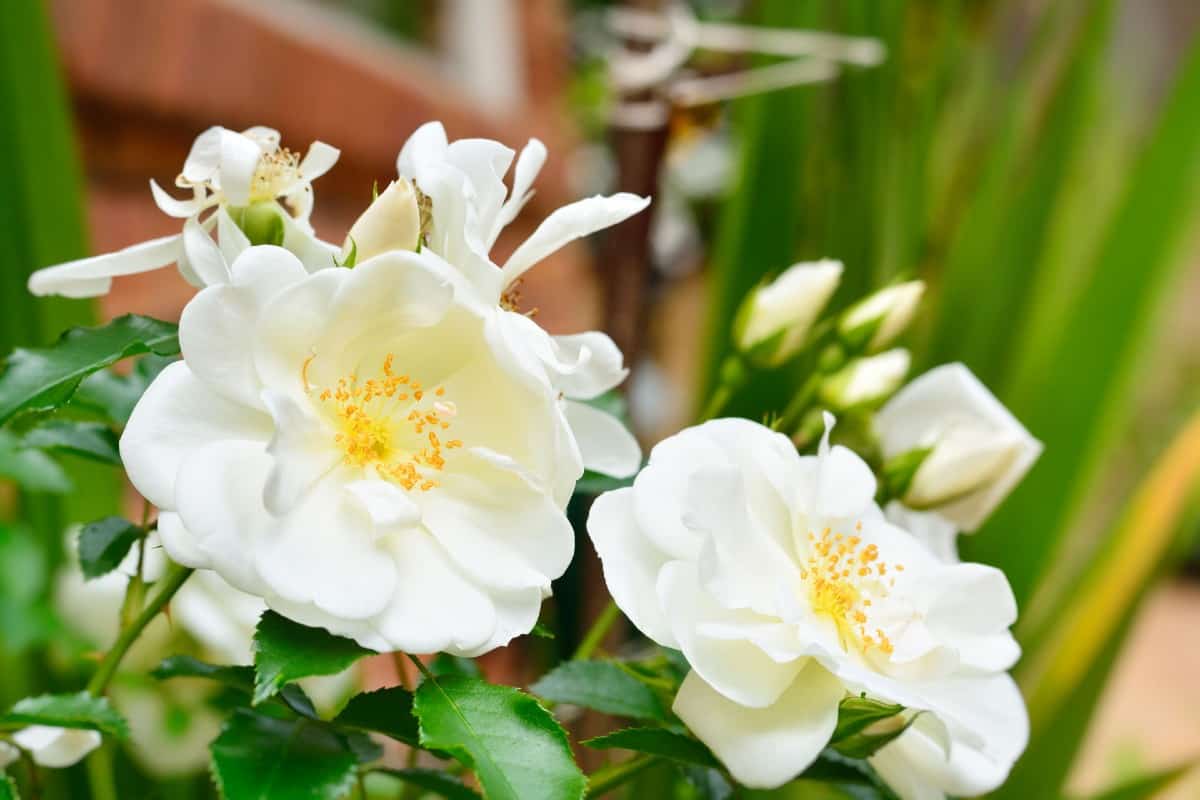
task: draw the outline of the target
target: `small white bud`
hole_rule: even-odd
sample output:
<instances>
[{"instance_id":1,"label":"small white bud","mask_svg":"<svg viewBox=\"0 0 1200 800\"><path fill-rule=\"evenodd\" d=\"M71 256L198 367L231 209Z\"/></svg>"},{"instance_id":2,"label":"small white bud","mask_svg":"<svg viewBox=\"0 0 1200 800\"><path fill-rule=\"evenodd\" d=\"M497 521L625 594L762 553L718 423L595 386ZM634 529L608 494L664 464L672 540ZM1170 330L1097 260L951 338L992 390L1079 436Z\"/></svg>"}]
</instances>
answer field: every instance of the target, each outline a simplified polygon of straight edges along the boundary
<instances>
[{"instance_id":1,"label":"small white bud","mask_svg":"<svg viewBox=\"0 0 1200 800\"><path fill-rule=\"evenodd\" d=\"M734 340L738 350L755 362L768 366L778 366L796 354L803 346L808 333L838 286L843 267L839 261L825 260L793 265L770 283L755 288L744 300L734 325Z\"/></svg>"},{"instance_id":2,"label":"small white bud","mask_svg":"<svg viewBox=\"0 0 1200 800\"><path fill-rule=\"evenodd\" d=\"M402 178L393 182L377 197L352 226L343 249L343 260L354 250L359 263L381 253L397 250L415 250L418 244L420 229L420 216L416 194L408 180Z\"/></svg>"},{"instance_id":3,"label":"small white bud","mask_svg":"<svg viewBox=\"0 0 1200 800\"><path fill-rule=\"evenodd\" d=\"M936 507L963 497L993 482L1003 475L1020 452L1022 443L1020 438L1007 431L991 431L979 428L960 427L947 430L938 440L917 469L903 499L907 505L919 509Z\"/></svg>"},{"instance_id":4,"label":"small white bud","mask_svg":"<svg viewBox=\"0 0 1200 800\"><path fill-rule=\"evenodd\" d=\"M906 330L911 322L925 290L925 282L917 280L888 287L876 292L848 309L838 326L844 339L855 343L864 342L867 352L876 352L889 345Z\"/></svg>"},{"instance_id":5,"label":"small white bud","mask_svg":"<svg viewBox=\"0 0 1200 800\"><path fill-rule=\"evenodd\" d=\"M78 762L101 744L101 734L95 730L73 729L35 725L20 730L12 736L13 741L21 748L29 752L34 762L42 767L61 768L71 766Z\"/></svg>"},{"instance_id":6,"label":"small white bud","mask_svg":"<svg viewBox=\"0 0 1200 800\"><path fill-rule=\"evenodd\" d=\"M870 407L881 403L901 386L909 370L911 359L907 350L896 349L884 353L854 360L824 382L820 392L822 399L829 405L838 410Z\"/></svg>"}]
</instances>

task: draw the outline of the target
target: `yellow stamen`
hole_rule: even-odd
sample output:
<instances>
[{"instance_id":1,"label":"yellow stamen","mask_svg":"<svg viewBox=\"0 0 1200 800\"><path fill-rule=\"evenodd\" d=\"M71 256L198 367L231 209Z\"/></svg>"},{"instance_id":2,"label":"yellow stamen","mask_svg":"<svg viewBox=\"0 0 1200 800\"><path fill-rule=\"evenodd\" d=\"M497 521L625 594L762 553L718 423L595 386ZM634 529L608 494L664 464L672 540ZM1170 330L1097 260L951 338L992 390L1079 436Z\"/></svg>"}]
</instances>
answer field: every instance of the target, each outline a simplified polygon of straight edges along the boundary
<instances>
[{"instance_id":1,"label":"yellow stamen","mask_svg":"<svg viewBox=\"0 0 1200 800\"><path fill-rule=\"evenodd\" d=\"M338 428L334 441L342 451L345 463L361 467L373 467L379 476L410 490L428 491L439 485L428 473L444 471L446 461L442 451L463 447L460 439L443 443L435 431L425 432L426 426L432 424L444 430L449 428L456 409L452 402L438 401L432 409L419 406L423 396L419 382L412 382L412 404L404 408L398 405L410 401L409 393L398 391L399 387L410 383L410 376L394 374L394 355L389 353L384 359L379 374L361 381L355 373L338 379L335 386L321 390L317 398L331 414ZM306 358L301 368L301 375L306 391L312 391L308 379L308 370L316 355ZM442 386L433 390L438 397L445 395Z\"/></svg>"}]
</instances>

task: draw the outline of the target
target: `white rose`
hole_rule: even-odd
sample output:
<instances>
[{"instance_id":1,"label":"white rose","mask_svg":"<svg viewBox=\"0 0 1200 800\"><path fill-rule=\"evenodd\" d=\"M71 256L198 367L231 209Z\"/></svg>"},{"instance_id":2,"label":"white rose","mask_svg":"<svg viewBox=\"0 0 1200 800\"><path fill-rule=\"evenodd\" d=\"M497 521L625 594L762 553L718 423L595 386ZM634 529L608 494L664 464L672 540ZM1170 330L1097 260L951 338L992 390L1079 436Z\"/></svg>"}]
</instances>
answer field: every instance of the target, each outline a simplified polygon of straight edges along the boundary
<instances>
[{"instance_id":1,"label":"white rose","mask_svg":"<svg viewBox=\"0 0 1200 800\"><path fill-rule=\"evenodd\" d=\"M804 344L809 331L831 298L839 283L843 267L839 261L824 260L816 262L794 264L768 284L756 287L744 299L735 321L734 338L737 348L753 360L769 366L780 365L797 353Z\"/></svg>"},{"instance_id":2,"label":"white rose","mask_svg":"<svg viewBox=\"0 0 1200 800\"><path fill-rule=\"evenodd\" d=\"M23 729L13 734L12 739L17 746L30 753L34 762L42 767L59 768L73 766L101 744L101 734L93 730L74 729L35 725Z\"/></svg>"},{"instance_id":3,"label":"white rose","mask_svg":"<svg viewBox=\"0 0 1200 800\"><path fill-rule=\"evenodd\" d=\"M918 450L929 450L915 471L902 498L906 504L919 509L934 509L964 531L973 531L981 525L1027 473L1042 451L1042 446L964 365L957 363L936 367L906 385L877 413L875 424L883 455L887 460Z\"/></svg>"},{"instance_id":4,"label":"white rose","mask_svg":"<svg viewBox=\"0 0 1200 800\"><path fill-rule=\"evenodd\" d=\"M606 334L596 331L553 337L516 307L516 284L531 267L570 242L616 224L645 209L650 200L627 193L585 198L555 210L499 267L489 255L501 233L532 196L532 185L546 158L546 147L532 138L516 160L511 193L502 181L514 159L514 150L486 138L449 141L441 124L433 121L420 127L403 146L397 161L398 174L410 180L430 199L431 216L425 249L439 255L460 274L463 288L495 319L490 324L530 369L542 369L550 383L566 397L567 418L587 468L617 477L630 477L641 464L641 451L635 439L617 419L585 403L620 384L627 375L621 352Z\"/></svg>"},{"instance_id":5,"label":"white rose","mask_svg":"<svg viewBox=\"0 0 1200 800\"><path fill-rule=\"evenodd\" d=\"M904 800L935 797L971 784L971 795L999 786L1027 742L1028 722L1021 696L1006 672L1020 652L1008 629L1017 616L1014 598L1002 572L979 564L943 564L905 531L889 523L873 500L877 483L866 463L844 447L828 447L828 431L817 456L799 456L788 438L750 421L722 418L685 431L659 444L632 487L605 494L595 502L588 524L613 598L635 625L661 645L683 650L691 666L673 709L745 786L777 787L803 771L829 742L843 697L859 693L933 715L895 740L917 750L944 728L947 748L933 762L905 761L908 770L936 793L900 792ZM891 746L883 767L910 752Z\"/></svg>"},{"instance_id":6,"label":"white rose","mask_svg":"<svg viewBox=\"0 0 1200 800\"><path fill-rule=\"evenodd\" d=\"M235 251L250 243L242 229L279 225L283 246L294 252L312 270L331 267L337 249L317 239L309 221L313 204L312 181L327 172L335 163L341 151L322 142L314 141L303 158L281 146L278 131L257 125L240 133L215 125L197 136L176 181L177 187L192 191L191 199L176 200L151 179L150 184L155 203L167 215L185 220L184 232L140 243L116 252L68 262L36 271L29 277L28 288L32 294L83 297L103 295L110 290L113 277L148 272L176 262L183 277L196 287L226 282L228 276L219 269L207 268L212 262L195 263L186 242L187 235L208 237L215 227L227 260L231 262ZM215 208L214 212L201 222L201 215ZM235 223L230 211L240 219Z\"/></svg>"},{"instance_id":7,"label":"white rose","mask_svg":"<svg viewBox=\"0 0 1200 800\"><path fill-rule=\"evenodd\" d=\"M184 361L167 367L140 399L120 441L123 460L133 485L161 510L158 532L172 559L212 571L301 624L320 626L374 649L478 655L532 629L541 601L572 558L573 534L563 512L582 467L558 397L541 372L527 371L495 329L494 317L463 298L454 271L431 253L390 252L348 269L327 269L308 276L295 256L277 247L253 247L232 263L231 283L204 290L185 307L179 329Z\"/></svg>"},{"instance_id":8,"label":"white rose","mask_svg":"<svg viewBox=\"0 0 1200 800\"><path fill-rule=\"evenodd\" d=\"M876 352L888 346L907 329L915 313L925 289L924 282L917 280L887 287L874 293L851 307L842 317L839 328L844 337L853 342L860 342L864 339L867 352Z\"/></svg>"}]
</instances>

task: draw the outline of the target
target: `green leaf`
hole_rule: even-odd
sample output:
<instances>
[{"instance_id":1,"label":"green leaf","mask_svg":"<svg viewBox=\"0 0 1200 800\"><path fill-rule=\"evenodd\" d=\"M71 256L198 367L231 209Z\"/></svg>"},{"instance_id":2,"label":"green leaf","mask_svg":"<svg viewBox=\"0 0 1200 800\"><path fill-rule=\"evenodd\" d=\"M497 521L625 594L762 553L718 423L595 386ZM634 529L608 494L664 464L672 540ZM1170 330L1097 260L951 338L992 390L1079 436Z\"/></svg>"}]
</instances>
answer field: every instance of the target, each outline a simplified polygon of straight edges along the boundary
<instances>
[{"instance_id":1,"label":"green leaf","mask_svg":"<svg viewBox=\"0 0 1200 800\"><path fill-rule=\"evenodd\" d=\"M102 576L116 569L134 544L142 535L141 527L121 517L112 516L85 525L79 535L78 546L80 565L85 578L90 579Z\"/></svg>"},{"instance_id":2,"label":"green leaf","mask_svg":"<svg viewBox=\"0 0 1200 800\"><path fill-rule=\"evenodd\" d=\"M583 741L584 745L597 749L624 749L668 758L679 762L695 764L700 766L719 768L720 764L705 745L689 736L662 728L629 728Z\"/></svg>"},{"instance_id":3,"label":"green leaf","mask_svg":"<svg viewBox=\"0 0 1200 800\"><path fill-rule=\"evenodd\" d=\"M93 696L85 692L73 694L45 695L19 700L5 715L0 716L0 729L10 729L31 725L42 725L66 728L89 729L122 738L128 737L128 728L124 719L110 704L106 698Z\"/></svg>"},{"instance_id":4,"label":"green leaf","mask_svg":"<svg viewBox=\"0 0 1200 800\"><path fill-rule=\"evenodd\" d=\"M1096 795L1089 797L1088 800L1148 800L1157 796L1196 768L1196 764L1189 763L1156 772L1130 780Z\"/></svg>"},{"instance_id":5,"label":"green leaf","mask_svg":"<svg viewBox=\"0 0 1200 800\"><path fill-rule=\"evenodd\" d=\"M0 800L19 800L19 796L15 782L10 776L0 774Z\"/></svg>"},{"instance_id":6,"label":"green leaf","mask_svg":"<svg viewBox=\"0 0 1200 800\"><path fill-rule=\"evenodd\" d=\"M419 739L418 721L413 712L414 697L412 693L402 687L396 686L358 694L352 698L334 720L334 724L359 730L381 733L411 746L417 746Z\"/></svg>"},{"instance_id":7,"label":"green leaf","mask_svg":"<svg viewBox=\"0 0 1200 800\"><path fill-rule=\"evenodd\" d=\"M121 466L121 461L118 448L118 438L111 428L101 423L75 420L50 420L35 427L25 433L21 441L24 447L73 455L110 465Z\"/></svg>"},{"instance_id":8,"label":"green leaf","mask_svg":"<svg viewBox=\"0 0 1200 800\"><path fill-rule=\"evenodd\" d=\"M20 440L9 431L0 429L0 478L8 478L15 482L21 489L31 492L40 492L63 494L71 491L73 485L61 466L43 452L25 448Z\"/></svg>"},{"instance_id":9,"label":"green leaf","mask_svg":"<svg viewBox=\"0 0 1200 800\"><path fill-rule=\"evenodd\" d=\"M128 374L120 375L108 369L98 371L82 381L72 400L73 405L92 410L121 425L127 422L137 402L157 375L178 358L151 354L136 359L134 367Z\"/></svg>"},{"instance_id":10,"label":"green leaf","mask_svg":"<svg viewBox=\"0 0 1200 800\"><path fill-rule=\"evenodd\" d=\"M215 681L248 698L252 695L254 688L254 671L252 667L244 666L225 666L213 665L188 656L174 656L166 658L151 672L151 676L161 680L173 678L201 678ZM311 701L298 685L290 684L282 688L275 700L280 705L304 717L315 719L319 717Z\"/></svg>"},{"instance_id":11,"label":"green leaf","mask_svg":"<svg viewBox=\"0 0 1200 800\"><path fill-rule=\"evenodd\" d=\"M346 739L326 724L306 719L281 720L239 708L223 727L221 733L211 746L211 772L224 800L337 800L346 796L354 785L358 758Z\"/></svg>"},{"instance_id":12,"label":"green leaf","mask_svg":"<svg viewBox=\"0 0 1200 800\"><path fill-rule=\"evenodd\" d=\"M1014 412L1045 445L1045 451L1031 472L984 529L964 543L964 556L1001 567L1010 579L1019 607L1027 607L1037 581L1061 560L1056 553L1070 552L1081 543L1064 541L1058 532L1070 530L1100 474L1104 459L1127 426L1130 402L1159 306L1172 284L1171 278L1184 263L1176 250L1193 223L1200 177L1200 44L1193 43L1153 132L1137 160L1113 219L1103 228L1086 284L1068 306L1059 310L1059 326L1036 347L1042 358L1019 375L1006 398ZM1077 402L1062 403L1067 396Z\"/></svg>"},{"instance_id":13,"label":"green leaf","mask_svg":"<svg viewBox=\"0 0 1200 800\"><path fill-rule=\"evenodd\" d=\"M695 790L697 800L730 800L733 796L733 789L726 777L717 769L709 767L702 767L688 763L678 763L677 768L687 781Z\"/></svg>"},{"instance_id":14,"label":"green leaf","mask_svg":"<svg viewBox=\"0 0 1200 800\"><path fill-rule=\"evenodd\" d=\"M254 638L255 685L253 702L257 704L269 698L286 684L304 677L339 673L361 658L374 653L348 639L336 636L322 629L307 627L291 621L271 611L266 611L260 619Z\"/></svg>"},{"instance_id":15,"label":"green leaf","mask_svg":"<svg viewBox=\"0 0 1200 800\"><path fill-rule=\"evenodd\" d=\"M234 689L244 692L248 695L253 692L254 680L254 672L252 667L244 666L224 666L210 664L189 656L178 655L166 658L149 674L160 681L175 678L202 678L212 680Z\"/></svg>"},{"instance_id":16,"label":"green leaf","mask_svg":"<svg viewBox=\"0 0 1200 800\"><path fill-rule=\"evenodd\" d=\"M653 690L614 663L605 661L567 661L545 675L529 688L532 693L556 703L570 703L617 716L664 721L667 717L661 702Z\"/></svg>"},{"instance_id":17,"label":"green leaf","mask_svg":"<svg viewBox=\"0 0 1200 800\"><path fill-rule=\"evenodd\" d=\"M586 780L572 758L566 734L550 714L533 698L511 687L492 685L476 679L460 677L426 679L416 692L415 711L420 723L420 740L423 747L446 751L475 771L488 800L569 800L583 797Z\"/></svg>"},{"instance_id":18,"label":"green leaf","mask_svg":"<svg viewBox=\"0 0 1200 800\"><path fill-rule=\"evenodd\" d=\"M598 495L633 485L633 477L623 478L616 478L586 469L576 484L573 493L580 495Z\"/></svg>"},{"instance_id":19,"label":"green leaf","mask_svg":"<svg viewBox=\"0 0 1200 800\"><path fill-rule=\"evenodd\" d=\"M1146 474L1079 580L1072 585L1068 601L1055 613L1055 624L1042 643L1024 658L1016 673L1029 707L1031 728L1030 746L996 797L1018 800L1059 800L1062 784L1083 738L1122 644L1157 576L1171 574L1182 554L1192 552L1200 526L1200 410L1196 411L1175 439Z\"/></svg>"},{"instance_id":20,"label":"green leaf","mask_svg":"<svg viewBox=\"0 0 1200 800\"><path fill-rule=\"evenodd\" d=\"M60 407L68 401L84 378L124 358L149 352L164 356L179 353L177 325L137 315L124 315L105 325L91 328L75 328L66 332L56 343L47 348L15 350L7 359L5 371L0 376L0 424L22 411L45 411Z\"/></svg>"},{"instance_id":21,"label":"green leaf","mask_svg":"<svg viewBox=\"0 0 1200 800\"><path fill-rule=\"evenodd\" d=\"M416 768L406 769L380 769L375 772L392 776L432 793L450 800L480 800L480 795L472 789L463 784L462 780L456 776L436 770Z\"/></svg>"},{"instance_id":22,"label":"green leaf","mask_svg":"<svg viewBox=\"0 0 1200 800\"><path fill-rule=\"evenodd\" d=\"M467 677L482 678L482 673L477 663L472 659L459 656L455 656L445 653L438 653L428 664L430 671L436 676L458 675Z\"/></svg>"}]
</instances>

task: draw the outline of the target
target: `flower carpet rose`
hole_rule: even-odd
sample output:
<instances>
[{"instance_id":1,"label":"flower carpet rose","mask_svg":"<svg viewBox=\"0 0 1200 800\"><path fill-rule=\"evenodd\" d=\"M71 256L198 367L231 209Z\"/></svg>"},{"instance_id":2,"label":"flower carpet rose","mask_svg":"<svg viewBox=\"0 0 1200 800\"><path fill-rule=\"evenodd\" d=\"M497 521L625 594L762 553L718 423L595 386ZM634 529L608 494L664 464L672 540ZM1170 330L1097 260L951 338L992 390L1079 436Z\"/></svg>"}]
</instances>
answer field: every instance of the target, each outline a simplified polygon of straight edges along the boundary
<instances>
[{"instance_id":1,"label":"flower carpet rose","mask_svg":"<svg viewBox=\"0 0 1200 800\"><path fill-rule=\"evenodd\" d=\"M985 565L943 562L908 532L889 522L875 502L876 481L867 464L845 447L828 445L828 429L817 456L799 456L788 438L747 420L719 419L684 431L659 444L632 487L607 493L596 501L588 523L612 596L629 618L658 644L682 650L692 667L673 705L677 714L719 757L738 781L750 787L778 787L803 771L830 741L844 697L861 694L920 713L910 728L871 757L876 769L906 799L979 794L1000 785L1027 740L1028 723L1021 695L1006 673L1020 652L1008 629L1016 617L1016 605L1004 574Z\"/></svg>"},{"instance_id":2,"label":"flower carpet rose","mask_svg":"<svg viewBox=\"0 0 1200 800\"><path fill-rule=\"evenodd\" d=\"M555 390L540 372L524 370L476 304L462 301L451 268L431 253L388 252L350 269L328 269L309 275L295 255L273 246L247 248L231 265L231 282L203 290L185 309L179 329L184 360L165 369L139 402L120 441L128 476L143 495L163 511L158 528L168 555L185 565L209 569L301 624L320 626L374 649L479 655L533 628L542 599L571 559L574 538L563 511L583 467Z\"/></svg>"}]
</instances>

